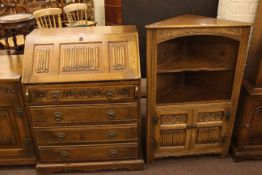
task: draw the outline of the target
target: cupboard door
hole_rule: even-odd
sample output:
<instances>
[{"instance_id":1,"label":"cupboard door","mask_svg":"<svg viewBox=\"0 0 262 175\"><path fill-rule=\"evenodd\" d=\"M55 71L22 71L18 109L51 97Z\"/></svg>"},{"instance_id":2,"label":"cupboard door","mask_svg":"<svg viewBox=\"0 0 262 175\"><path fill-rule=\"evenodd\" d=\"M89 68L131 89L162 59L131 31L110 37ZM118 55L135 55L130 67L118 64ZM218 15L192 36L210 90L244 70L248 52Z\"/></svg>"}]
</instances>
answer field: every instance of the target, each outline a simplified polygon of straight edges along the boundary
<instances>
[{"instance_id":1,"label":"cupboard door","mask_svg":"<svg viewBox=\"0 0 262 175\"><path fill-rule=\"evenodd\" d=\"M186 150L189 148L190 138L190 129L187 127L192 125L192 118L193 110L181 109L173 109L173 110L168 107L163 107L166 109L158 111L154 120L156 125L155 126L155 153L158 154L172 153L176 154L176 151L181 151Z\"/></svg>"},{"instance_id":2,"label":"cupboard door","mask_svg":"<svg viewBox=\"0 0 262 175\"><path fill-rule=\"evenodd\" d=\"M253 149L262 148L262 127L261 129L262 123L262 102L261 98L256 98L250 97L248 102L249 102L248 106L246 107L247 113L245 116L243 126L243 138L244 148Z\"/></svg>"},{"instance_id":3,"label":"cupboard door","mask_svg":"<svg viewBox=\"0 0 262 175\"><path fill-rule=\"evenodd\" d=\"M21 159L33 157L32 154L32 149L30 144L29 143L27 132L23 117L22 116L21 109L19 108L7 107L0 107L0 165L2 162L2 160L8 162L8 160L14 159L18 159L23 160Z\"/></svg>"},{"instance_id":4,"label":"cupboard door","mask_svg":"<svg viewBox=\"0 0 262 175\"><path fill-rule=\"evenodd\" d=\"M192 149L210 149L222 148L227 138L227 125L230 119L231 115L231 109L232 108L218 105L211 106L213 105L209 105L209 107L199 107L201 108L195 110L195 114L194 114L191 137L192 144L191 145Z\"/></svg>"}]
</instances>

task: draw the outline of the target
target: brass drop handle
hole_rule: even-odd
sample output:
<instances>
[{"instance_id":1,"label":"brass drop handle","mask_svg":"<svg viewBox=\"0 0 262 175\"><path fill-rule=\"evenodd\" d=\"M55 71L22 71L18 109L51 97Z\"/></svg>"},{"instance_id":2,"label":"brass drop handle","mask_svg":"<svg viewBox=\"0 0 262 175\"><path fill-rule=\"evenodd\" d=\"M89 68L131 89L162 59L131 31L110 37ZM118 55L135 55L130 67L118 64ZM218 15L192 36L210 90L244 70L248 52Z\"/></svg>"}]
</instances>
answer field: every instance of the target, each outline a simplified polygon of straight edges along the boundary
<instances>
[{"instance_id":1,"label":"brass drop handle","mask_svg":"<svg viewBox=\"0 0 262 175\"><path fill-rule=\"evenodd\" d=\"M113 97L113 92L110 90L105 93L107 99L111 100Z\"/></svg>"},{"instance_id":2,"label":"brass drop handle","mask_svg":"<svg viewBox=\"0 0 262 175\"><path fill-rule=\"evenodd\" d=\"M68 160L69 158L69 152L65 151L61 151L60 154L62 160Z\"/></svg>"},{"instance_id":3,"label":"brass drop handle","mask_svg":"<svg viewBox=\"0 0 262 175\"><path fill-rule=\"evenodd\" d=\"M111 158L117 158L118 154L117 150L113 149L114 150L110 150Z\"/></svg>"},{"instance_id":4,"label":"brass drop handle","mask_svg":"<svg viewBox=\"0 0 262 175\"><path fill-rule=\"evenodd\" d=\"M107 113L108 118L111 120L115 118L115 111L113 110L108 110Z\"/></svg>"},{"instance_id":5,"label":"brass drop handle","mask_svg":"<svg viewBox=\"0 0 262 175\"><path fill-rule=\"evenodd\" d=\"M55 119L58 123L59 122L63 119L63 114L59 112L56 112L54 113Z\"/></svg>"},{"instance_id":6,"label":"brass drop handle","mask_svg":"<svg viewBox=\"0 0 262 175\"><path fill-rule=\"evenodd\" d=\"M109 139L112 140L116 139L116 132L112 131L109 131L108 134Z\"/></svg>"},{"instance_id":7,"label":"brass drop handle","mask_svg":"<svg viewBox=\"0 0 262 175\"><path fill-rule=\"evenodd\" d=\"M65 137L64 133L58 133L57 135L57 139L59 142L63 142Z\"/></svg>"}]
</instances>

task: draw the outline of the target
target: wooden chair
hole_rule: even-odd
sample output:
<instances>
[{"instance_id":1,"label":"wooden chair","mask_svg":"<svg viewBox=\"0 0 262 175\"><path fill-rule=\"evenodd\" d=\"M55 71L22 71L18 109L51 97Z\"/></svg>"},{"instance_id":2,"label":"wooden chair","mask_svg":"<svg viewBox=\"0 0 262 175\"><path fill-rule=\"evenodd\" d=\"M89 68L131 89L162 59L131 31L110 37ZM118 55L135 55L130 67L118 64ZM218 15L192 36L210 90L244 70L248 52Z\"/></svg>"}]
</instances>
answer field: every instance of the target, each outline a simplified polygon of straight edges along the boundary
<instances>
[{"instance_id":1,"label":"wooden chair","mask_svg":"<svg viewBox=\"0 0 262 175\"><path fill-rule=\"evenodd\" d=\"M69 23L68 26L75 26L73 27L82 26L95 26L96 24L96 22L92 21L90 21L90 18L88 16L88 9L87 4L81 3L73 3L75 4L70 4L64 7L64 12L65 12Z\"/></svg>"},{"instance_id":2,"label":"wooden chair","mask_svg":"<svg viewBox=\"0 0 262 175\"><path fill-rule=\"evenodd\" d=\"M62 10L59 8L48 8L46 9L38 10L33 13L33 15L37 22L38 27L41 28L62 28L62 23L61 18Z\"/></svg>"}]
</instances>

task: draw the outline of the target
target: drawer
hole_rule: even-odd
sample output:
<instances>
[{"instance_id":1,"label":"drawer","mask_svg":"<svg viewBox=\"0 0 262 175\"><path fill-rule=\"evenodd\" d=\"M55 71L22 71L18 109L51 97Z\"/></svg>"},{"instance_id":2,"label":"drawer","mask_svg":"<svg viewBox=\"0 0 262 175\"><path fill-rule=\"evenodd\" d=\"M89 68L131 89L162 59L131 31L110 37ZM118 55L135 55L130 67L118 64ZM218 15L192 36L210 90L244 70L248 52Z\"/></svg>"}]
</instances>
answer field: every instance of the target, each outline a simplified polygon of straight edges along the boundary
<instances>
[{"instance_id":1,"label":"drawer","mask_svg":"<svg viewBox=\"0 0 262 175\"><path fill-rule=\"evenodd\" d=\"M18 94L20 91L19 92L19 87L17 85L13 84L0 84L0 99L1 97L0 104L2 106L10 106L12 105L19 104L19 98Z\"/></svg>"},{"instance_id":2,"label":"drawer","mask_svg":"<svg viewBox=\"0 0 262 175\"><path fill-rule=\"evenodd\" d=\"M132 143L128 144L121 144L103 145L81 146L76 146L54 147L39 147L39 149L40 161L45 163L46 162L72 162L93 161L108 161L112 160L133 159L138 158L139 153L138 146L136 143Z\"/></svg>"},{"instance_id":3,"label":"drawer","mask_svg":"<svg viewBox=\"0 0 262 175\"><path fill-rule=\"evenodd\" d=\"M108 85L105 83L97 85L87 84L75 84L65 85L61 84L51 85L35 85L27 86L25 94L27 102L30 103L51 103L55 104L61 102L86 102L103 101L126 100L131 100L137 98L139 95L139 90L137 85L133 84L125 84L121 85L121 83L118 84Z\"/></svg>"},{"instance_id":4,"label":"drawer","mask_svg":"<svg viewBox=\"0 0 262 175\"><path fill-rule=\"evenodd\" d=\"M118 104L114 103L110 104L88 105L66 106L52 106L40 107L34 106L36 107L30 107L30 110L32 118L33 125L37 125L52 124L50 123L56 124L89 123L113 122L133 121L137 121L138 117L138 104L135 102L131 103L124 103Z\"/></svg>"},{"instance_id":5,"label":"drawer","mask_svg":"<svg viewBox=\"0 0 262 175\"><path fill-rule=\"evenodd\" d=\"M43 146L62 144L80 144L100 142L120 142L122 141L127 142L138 141L138 131L137 124L127 124L125 125L116 125L110 126L106 125L98 126L92 126L74 127L70 127L48 128L35 128L35 134L38 145Z\"/></svg>"}]
</instances>

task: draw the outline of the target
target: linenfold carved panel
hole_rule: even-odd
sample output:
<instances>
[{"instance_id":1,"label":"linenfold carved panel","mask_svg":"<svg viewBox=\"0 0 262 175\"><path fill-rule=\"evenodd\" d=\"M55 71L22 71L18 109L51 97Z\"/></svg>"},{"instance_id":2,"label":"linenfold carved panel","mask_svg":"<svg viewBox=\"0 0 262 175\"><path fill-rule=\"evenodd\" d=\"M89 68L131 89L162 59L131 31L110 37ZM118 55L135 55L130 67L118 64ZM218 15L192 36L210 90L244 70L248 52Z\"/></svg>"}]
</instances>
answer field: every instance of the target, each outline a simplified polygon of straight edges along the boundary
<instances>
[{"instance_id":1,"label":"linenfold carved panel","mask_svg":"<svg viewBox=\"0 0 262 175\"><path fill-rule=\"evenodd\" d=\"M109 52L110 62L110 67L111 71L122 71L127 70L128 64L128 43L126 42L110 42L109 45Z\"/></svg>"},{"instance_id":2,"label":"linenfold carved panel","mask_svg":"<svg viewBox=\"0 0 262 175\"><path fill-rule=\"evenodd\" d=\"M218 143L220 142L221 134L221 127L217 126L217 127L199 128L197 129L196 136L196 144L209 144Z\"/></svg>"},{"instance_id":3,"label":"linenfold carved panel","mask_svg":"<svg viewBox=\"0 0 262 175\"><path fill-rule=\"evenodd\" d=\"M84 44L67 44L61 45L61 53L60 57L61 65L61 72L65 73L80 72L95 72L100 71L100 59L101 55L100 55L102 43L86 43Z\"/></svg>"},{"instance_id":4,"label":"linenfold carved panel","mask_svg":"<svg viewBox=\"0 0 262 175\"><path fill-rule=\"evenodd\" d=\"M160 134L160 146L164 147L167 146L184 146L186 141L186 130L164 130L166 131L161 131Z\"/></svg>"},{"instance_id":5,"label":"linenfold carved panel","mask_svg":"<svg viewBox=\"0 0 262 175\"><path fill-rule=\"evenodd\" d=\"M40 74L47 73L49 72L50 64L50 60L52 53L52 45L37 45L36 47L35 45L34 56L34 73Z\"/></svg>"}]
</instances>

